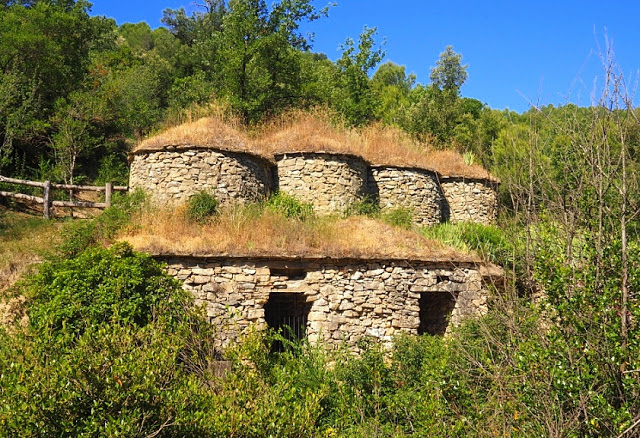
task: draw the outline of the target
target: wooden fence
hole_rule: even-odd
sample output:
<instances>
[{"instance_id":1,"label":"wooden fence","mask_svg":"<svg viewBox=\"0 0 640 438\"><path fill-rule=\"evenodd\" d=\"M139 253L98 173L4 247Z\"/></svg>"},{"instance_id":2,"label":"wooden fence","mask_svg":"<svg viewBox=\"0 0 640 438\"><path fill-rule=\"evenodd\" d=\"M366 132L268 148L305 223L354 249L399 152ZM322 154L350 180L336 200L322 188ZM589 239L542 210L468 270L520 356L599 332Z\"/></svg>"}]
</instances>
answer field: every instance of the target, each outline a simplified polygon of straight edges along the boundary
<instances>
[{"instance_id":1,"label":"wooden fence","mask_svg":"<svg viewBox=\"0 0 640 438\"><path fill-rule=\"evenodd\" d=\"M5 177L0 175L0 183L7 183L35 187L39 187L43 189L43 197L36 196L14 192L0 191L0 196L10 197L15 199L26 200L44 205L43 206L43 213L45 218L50 218L50 210L51 206L58 207L99 208L103 209L111 206L111 196L113 191L128 191L128 186L113 186L112 183L106 183L105 186L87 186L51 183L50 181L40 182L16 179ZM66 190L72 193L75 191L82 191L105 192L105 202L77 201L67 201L51 200L51 193L53 189L58 190Z\"/></svg>"}]
</instances>

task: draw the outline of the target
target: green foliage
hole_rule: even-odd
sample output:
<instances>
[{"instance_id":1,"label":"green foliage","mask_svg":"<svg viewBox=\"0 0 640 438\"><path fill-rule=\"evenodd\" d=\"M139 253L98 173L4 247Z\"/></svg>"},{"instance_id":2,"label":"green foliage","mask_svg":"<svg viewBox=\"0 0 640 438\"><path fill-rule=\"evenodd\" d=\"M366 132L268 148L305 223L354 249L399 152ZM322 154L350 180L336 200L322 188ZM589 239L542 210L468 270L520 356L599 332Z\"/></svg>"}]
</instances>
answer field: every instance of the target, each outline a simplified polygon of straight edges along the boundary
<instances>
[{"instance_id":1,"label":"green foliage","mask_svg":"<svg viewBox=\"0 0 640 438\"><path fill-rule=\"evenodd\" d=\"M411 228L413 225L413 211L410 209L402 207L398 207L387 211L382 215L382 220L392 225L407 229Z\"/></svg>"},{"instance_id":2,"label":"green foliage","mask_svg":"<svg viewBox=\"0 0 640 438\"><path fill-rule=\"evenodd\" d=\"M18 330L11 334L0 330L0 365L4 371L0 377L0 394L7 403L0 405L0 433L4 436L19 436L35 437L71 435L104 436L122 435L135 436L159 433L163 436L206 435L200 424L203 380L188 371L189 360L194 354L211 358L212 350L194 351L194 347L210 346L206 339L211 336L209 325L177 282L163 273L161 266L147 255L136 254L127 245L119 244L110 249L93 248L79 254L77 258L46 264L30 283L29 324L25 331Z\"/></svg>"},{"instance_id":3,"label":"green foliage","mask_svg":"<svg viewBox=\"0 0 640 438\"><path fill-rule=\"evenodd\" d=\"M221 31L214 33L214 38L211 43L217 58L219 69L216 73L216 79L235 110L241 114L245 122L256 122L269 113L274 113L298 103L301 97L301 51L310 49L309 42L299 30L301 21L313 21L327 14L326 9L317 10L309 0L292 0L277 2L269 7L265 1L236 0L229 2L227 11L222 15Z\"/></svg>"},{"instance_id":4,"label":"green foliage","mask_svg":"<svg viewBox=\"0 0 640 438\"><path fill-rule=\"evenodd\" d=\"M437 89L448 92L453 92L457 94L466 80L468 75L466 71L467 65L461 65L462 56L454 52L451 46L447 46L444 51L440 56L435 67L431 69L430 78L433 84Z\"/></svg>"},{"instance_id":5,"label":"green foliage","mask_svg":"<svg viewBox=\"0 0 640 438\"><path fill-rule=\"evenodd\" d=\"M186 215L189 220L200 223L204 223L217 213L219 202L213 195L206 191L200 191L190 197L187 203Z\"/></svg>"},{"instance_id":6,"label":"green foliage","mask_svg":"<svg viewBox=\"0 0 640 438\"><path fill-rule=\"evenodd\" d=\"M129 222L131 215L143 207L146 201L144 193L139 190L132 193L122 196L115 195L112 200L112 206L104 210L100 215L93 219L76 221L63 228L63 242L57 247L53 249L50 258L56 258L60 257L64 258L73 257L85 249L101 242L107 242L114 238L117 232L121 229Z\"/></svg>"},{"instance_id":7,"label":"green foliage","mask_svg":"<svg viewBox=\"0 0 640 438\"><path fill-rule=\"evenodd\" d=\"M368 75L369 71L375 67L384 57L384 51L380 48L375 48L374 35L378 32L376 28L365 27L359 38L359 42L356 50L355 42L349 37L342 47L342 56L336 63L339 69L338 79L340 86L335 90L337 94L334 103L338 109L352 125L361 125L374 119L377 104Z\"/></svg>"},{"instance_id":8,"label":"green foliage","mask_svg":"<svg viewBox=\"0 0 640 438\"><path fill-rule=\"evenodd\" d=\"M294 197L283 192L280 191L270 196L266 203L267 208L280 213L289 218L293 218L304 221L313 217L313 207L311 203L302 203Z\"/></svg>"},{"instance_id":9,"label":"green foliage","mask_svg":"<svg viewBox=\"0 0 640 438\"><path fill-rule=\"evenodd\" d=\"M148 255L135 254L127 244L116 244L110 249L95 248L79 253L76 257L58 262L44 264L31 285L32 295L32 303L29 311L30 323L30 330L41 336L47 336L68 338L72 341L81 336L87 328L106 324L144 326L150 323L155 311L163 317L174 318L178 315L169 315L161 309L180 289L177 282L162 274L162 268Z\"/></svg>"},{"instance_id":10,"label":"green foliage","mask_svg":"<svg viewBox=\"0 0 640 438\"><path fill-rule=\"evenodd\" d=\"M351 204L345 211L344 215L347 216L358 215L369 216L373 217L378 216L380 212L380 208L379 204L376 199L370 196L371 195L366 195L364 198Z\"/></svg>"},{"instance_id":11,"label":"green foliage","mask_svg":"<svg viewBox=\"0 0 640 438\"><path fill-rule=\"evenodd\" d=\"M405 72L405 66L399 66L389 61L378 68L371 81L371 86L375 94L379 105L376 112L376 117L388 123L399 123L404 112L409 105L409 95L416 82L416 76L412 73L407 76Z\"/></svg>"},{"instance_id":12,"label":"green foliage","mask_svg":"<svg viewBox=\"0 0 640 438\"><path fill-rule=\"evenodd\" d=\"M102 185L108 182L110 182L115 185L127 186L129 182L129 169L127 165L126 156L115 154L112 155L107 155L100 160L100 164L98 168L98 174L95 183L98 185Z\"/></svg>"}]
</instances>

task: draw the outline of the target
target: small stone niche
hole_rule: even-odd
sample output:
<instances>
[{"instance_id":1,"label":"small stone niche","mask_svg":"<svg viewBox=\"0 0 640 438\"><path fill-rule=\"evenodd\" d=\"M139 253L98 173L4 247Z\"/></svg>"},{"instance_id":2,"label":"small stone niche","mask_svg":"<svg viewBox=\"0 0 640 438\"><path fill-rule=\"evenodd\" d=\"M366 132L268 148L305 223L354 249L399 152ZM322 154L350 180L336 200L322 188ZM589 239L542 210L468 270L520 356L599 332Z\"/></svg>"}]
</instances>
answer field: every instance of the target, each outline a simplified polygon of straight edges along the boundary
<instances>
[{"instance_id":1,"label":"small stone niche","mask_svg":"<svg viewBox=\"0 0 640 438\"><path fill-rule=\"evenodd\" d=\"M454 309L456 302L456 297L450 292L428 292L420 294L419 303L419 316L420 324L418 330L418 334L440 335L444 335L448 327L450 318Z\"/></svg>"}]
</instances>

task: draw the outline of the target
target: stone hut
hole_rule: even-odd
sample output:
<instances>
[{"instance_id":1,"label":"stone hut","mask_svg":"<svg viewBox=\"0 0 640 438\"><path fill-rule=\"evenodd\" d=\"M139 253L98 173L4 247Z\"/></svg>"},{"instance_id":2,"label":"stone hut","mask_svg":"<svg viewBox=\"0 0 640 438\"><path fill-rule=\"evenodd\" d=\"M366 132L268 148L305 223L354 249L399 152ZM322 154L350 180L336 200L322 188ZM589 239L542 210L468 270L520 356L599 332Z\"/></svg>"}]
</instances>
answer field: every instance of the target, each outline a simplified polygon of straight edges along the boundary
<instances>
[{"instance_id":1,"label":"stone hut","mask_svg":"<svg viewBox=\"0 0 640 438\"><path fill-rule=\"evenodd\" d=\"M220 347L234 341L251 326L279 328L288 325L292 330L289 336L306 337L312 342L321 341L331 345L345 344L354 349L358 340L364 337L376 338L389 345L393 335L400 333L421 334L444 334L451 325L457 325L467 317L485 313L487 308L487 283L495 277L497 267L479 262L467 261L410 260L387 258L272 257L188 256L160 254L154 257L168 263L168 273L180 280L186 289L193 293L198 303L204 304L210 321L218 328L217 340Z\"/></svg>"},{"instance_id":2,"label":"stone hut","mask_svg":"<svg viewBox=\"0 0 640 438\"><path fill-rule=\"evenodd\" d=\"M458 176L441 176L440 181L445 200L444 207L444 216L450 223L473 222L487 225L495 222L497 215L497 208L498 204L497 197L498 182L492 179L486 178L473 178Z\"/></svg>"},{"instance_id":3,"label":"stone hut","mask_svg":"<svg viewBox=\"0 0 640 438\"><path fill-rule=\"evenodd\" d=\"M137 149L133 154L130 172L130 185L132 189L141 188L148 192L154 200L165 203L180 204L199 191L209 191L223 204L256 202L264 199L273 188L274 164L268 159L256 154L195 145L182 145L178 147L169 146L160 150Z\"/></svg>"},{"instance_id":4,"label":"stone hut","mask_svg":"<svg viewBox=\"0 0 640 438\"><path fill-rule=\"evenodd\" d=\"M368 166L364 159L356 155L340 153L320 152L294 152L276 154L275 158L277 165L277 183L278 189L291 195L304 202L312 203L316 212L323 214L341 212L357 201L363 199L367 190L367 172Z\"/></svg>"},{"instance_id":5,"label":"stone hut","mask_svg":"<svg viewBox=\"0 0 640 438\"><path fill-rule=\"evenodd\" d=\"M414 222L420 226L425 226L437 224L443 221L443 209L444 197L438 179L438 174L434 171L418 168L378 165L371 165L369 179L369 192L378 203L382 210L393 208L402 207L410 209L413 213Z\"/></svg>"},{"instance_id":6,"label":"stone hut","mask_svg":"<svg viewBox=\"0 0 640 438\"><path fill-rule=\"evenodd\" d=\"M144 189L158 202L177 204L184 202L195 193L203 190L211 192L223 204L254 202L262 200L272 191L280 190L294 196L302 202L311 203L318 214L341 213L367 195L378 202L382 210L403 206L412 210L415 223L423 226L448 221L455 223L465 221L487 224L495 221L497 214L497 182L486 171L463 166L443 167L448 170L459 172L459 176L443 175L436 170L406 163L412 161L424 163L418 155L405 158L377 156L383 162L372 165L350 144L347 137L325 137L325 132L318 127L305 131L289 130L261 142L252 140L215 118L205 118L173 129L144 141L131 153L130 187Z\"/></svg>"}]
</instances>

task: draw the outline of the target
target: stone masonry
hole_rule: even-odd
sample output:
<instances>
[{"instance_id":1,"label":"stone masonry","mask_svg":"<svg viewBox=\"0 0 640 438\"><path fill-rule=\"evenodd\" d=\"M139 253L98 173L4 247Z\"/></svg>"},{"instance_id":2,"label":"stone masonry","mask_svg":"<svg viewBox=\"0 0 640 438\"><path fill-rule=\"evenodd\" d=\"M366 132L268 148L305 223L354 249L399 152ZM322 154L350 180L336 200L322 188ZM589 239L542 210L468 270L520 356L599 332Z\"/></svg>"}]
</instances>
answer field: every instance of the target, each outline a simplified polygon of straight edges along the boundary
<instances>
[{"instance_id":1,"label":"stone masonry","mask_svg":"<svg viewBox=\"0 0 640 438\"><path fill-rule=\"evenodd\" d=\"M342 154L316 153L293 153L276 155L278 188L304 202L312 203L315 211L322 214L341 212L357 201L361 200L366 193L367 185L367 163L360 157Z\"/></svg>"},{"instance_id":2,"label":"stone masonry","mask_svg":"<svg viewBox=\"0 0 640 438\"><path fill-rule=\"evenodd\" d=\"M192 195L203 190L209 191L223 204L254 202L264 199L272 189L273 181L273 166L265 159L251 154L208 149L194 149L167 151L141 151L133 156L130 173L130 185L132 189L141 188L150 193L156 201L175 204L184 202Z\"/></svg>"},{"instance_id":3,"label":"stone masonry","mask_svg":"<svg viewBox=\"0 0 640 438\"><path fill-rule=\"evenodd\" d=\"M281 190L306 203L311 203L318 214L342 213L351 205L369 195L378 202L383 210L398 207L411 208L415 224L424 226L446 221L455 223L465 221L487 224L494 222L497 216L497 182L485 179L443 176L426 169L380 165L373 166L357 155L322 152L295 152L275 155L276 166L267 158L250 153L190 146L156 151L141 150L133 153L130 174L130 187L141 188L150 193L153 199L162 203L180 204L200 190L210 191L223 204L255 202L263 199L272 191Z\"/></svg>"},{"instance_id":4,"label":"stone masonry","mask_svg":"<svg viewBox=\"0 0 640 438\"><path fill-rule=\"evenodd\" d=\"M412 211L414 221L417 225L426 226L441 223L443 219L442 209L444 198L435 172L422 169L394 167L388 166L372 166L369 181L369 191L378 202L382 210L400 207L408 208Z\"/></svg>"},{"instance_id":5,"label":"stone masonry","mask_svg":"<svg viewBox=\"0 0 640 438\"><path fill-rule=\"evenodd\" d=\"M444 177L440 179L441 185L446 201L444 209L444 214L450 223L470 222L474 222L487 225L495 222L497 215L497 184L488 180L457 177Z\"/></svg>"},{"instance_id":6,"label":"stone masonry","mask_svg":"<svg viewBox=\"0 0 640 438\"><path fill-rule=\"evenodd\" d=\"M300 298L306 322L306 335L312 342L323 341L331 345L345 343L354 350L358 339L365 337L376 338L388 345L396 333L422 333L443 334L449 324L458 325L465 317L484 313L488 304L482 265L465 262L440 262L397 260L311 259L203 257L186 257L165 255L156 257L167 262L169 274L177 278L195 297L198 303L204 304L210 320L218 329L216 339L220 347L234 341L251 327L264 328L270 318L269 303L286 294Z\"/></svg>"}]
</instances>

